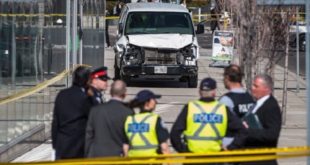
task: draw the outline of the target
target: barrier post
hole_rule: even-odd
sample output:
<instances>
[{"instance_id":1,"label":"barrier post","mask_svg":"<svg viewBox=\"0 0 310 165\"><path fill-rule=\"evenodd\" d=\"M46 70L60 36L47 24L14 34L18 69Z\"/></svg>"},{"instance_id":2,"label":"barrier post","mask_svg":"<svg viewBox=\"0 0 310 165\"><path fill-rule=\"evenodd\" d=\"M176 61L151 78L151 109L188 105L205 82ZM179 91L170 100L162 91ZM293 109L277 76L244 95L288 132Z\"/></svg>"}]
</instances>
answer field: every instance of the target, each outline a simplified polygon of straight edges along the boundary
<instances>
[{"instance_id":1,"label":"barrier post","mask_svg":"<svg viewBox=\"0 0 310 165\"><path fill-rule=\"evenodd\" d=\"M201 8L199 6L198 11L198 22L201 22Z\"/></svg>"},{"instance_id":2,"label":"barrier post","mask_svg":"<svg viewBox=\"0 0 310 165\"><path fill-rule=\"evenodd\" d=\"M299 8L297 8L296 13L296 28L297 26L296 31L296 73L297 71L296 78L296 90L298 94L300 89L299 84L299 79L298 81L300 73L299 68L300 68L299 63L299 50L300 52L299 46L300 42L299 44Z\"/></svg>"}]
</instances>

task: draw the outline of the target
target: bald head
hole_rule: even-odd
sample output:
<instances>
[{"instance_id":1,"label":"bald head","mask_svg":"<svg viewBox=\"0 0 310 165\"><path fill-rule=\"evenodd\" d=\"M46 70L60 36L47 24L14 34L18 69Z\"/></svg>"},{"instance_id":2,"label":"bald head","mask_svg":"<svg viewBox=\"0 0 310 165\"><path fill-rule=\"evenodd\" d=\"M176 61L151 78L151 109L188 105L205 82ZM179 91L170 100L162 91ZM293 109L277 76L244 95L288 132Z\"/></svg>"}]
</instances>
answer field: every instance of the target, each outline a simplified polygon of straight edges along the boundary
<instances>
[{"instance_id":1,"label":"bald head","mask_svg":"<svg viewBox=\"0 0 310 165\"><path fill-rule=\"evenodd\" d=\"M117 80L112 83L110 93L112 97L119 97L124 98L126 94L126 83L124 81L120 80Z\"/></svg>"}]
</instances>

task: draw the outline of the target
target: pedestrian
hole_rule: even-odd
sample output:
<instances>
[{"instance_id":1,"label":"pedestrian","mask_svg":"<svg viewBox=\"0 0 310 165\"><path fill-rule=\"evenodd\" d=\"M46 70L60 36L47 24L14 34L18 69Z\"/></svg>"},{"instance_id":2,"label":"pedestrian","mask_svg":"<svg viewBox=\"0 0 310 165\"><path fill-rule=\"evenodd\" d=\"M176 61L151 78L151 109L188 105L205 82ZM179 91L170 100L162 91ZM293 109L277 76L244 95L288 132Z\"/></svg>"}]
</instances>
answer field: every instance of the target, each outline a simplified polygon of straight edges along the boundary
<instances>
[{"instance_id":1,"label":"pedestrian","mask_svg":"<svg viewBox=\"0 0 310 165\"><path fill-rule=\"evenodd\" d=\"M128 140L124 144L124 152L125 156L154 156L160 154L169 154L170 152L168 144L169 134L167 129L163 125L162 119L156 114L152 112L156 109L157 100L162 96L155 94L149 90L141 90L136 96L130 103L130 107L134 108L137 107L140 109L140 113L132 116L127 117L125 124L125 132Z\"/></svg>"},{"instance_id":2,"label":"pedestrian","mask_svg":"<svg viewBox=\"0 0 310 165\"><path fill-rule=\"evenodd\" d=\"M86 131L86 141L85 152L87 157L100 157L115 156L119 156L123 155L123 143L126 138L124 131L124 124L126 119L128 115L133 115L133 111L123 103L127 92L126 88L126 84L121 80L117 80L112 83L110 91L111 99L107 102L92 108L90 113Z\"/></svg>"},{"instance_id":3,"label":"pedestrian","mask_svg":"<svg viewBox=\"0 0 310 165\"><path fill-rule=\"evenodd\" d=\"M219 24L218 21L218 17L219 17L217 12L215 11L218 9L214 8L211 10L211 15L210 28L212 32L212 35L216 29L220 30Z\"/></svg>"},{"instance_id":4,"label":"pedestrian","mask_svg":"<svg viewBox=\"0 0 310 165\"><path fill-rule=\"evenodd\" d=\"M181 0L180 5L186 8L187 7L186 2L186 0Z\"/></svg>"},{"instance_id":5,"label":"pedestrian","mask_svg":"<svg viewBox=\"0 0 310 165\"><path fill-rule=\"evenodd\" d=\"M89 87L87 92L89 97L89 107L96 106L94 105L102 104L104 101L102 94L102 92L107 90L108 86L108 80L112 79L108 76L107 70L108 68L104 66L102 67L100 67L91 72L89 80Z\"/></svg>"},{"instance_id":6,"label":"pedestrian","mask_svg":"<svg viewBox=\"0 0 310 165\"><path fill-rule=\"evenodd\" d=\"M254 108L251 112L253 114L258 118L258 122L260 122L261 128L251 128L250 123L247 123L248 138L246 138L245 145L246 148L272 148L277 147L279 137L281 128L282 117L281 116L281 111L277 101L272 93L273 89L273 80L269 75L265 74L262 74L255 76L252 86L252 93L253 97L257 100L256 104ZM271 161L247 162L241 165L277 165L277 160L269 160Z\"/></svg>"},{"instance_id":7,"label":"pedestrian","mask_svg":"<svg viewBox=\"0 0 310 165\"><path fill-rule=\"evenodd\" d=\"M224 105L215 100L216 92L216 81L211 78L206 78L201 81L199 91L200 99L196 101L191 101L183 107L183 108L172 128L170 136L171 142L176 151L181 152L203 153L208 152L218 152L224 150L231 150L241 148L246 137L246 131L240 120ZM233 132L234 139L230 145L226 146L222 145L222 139L226 134L227 131ZM184 134L184 140L182 137Z\"/></svg>"},{"instance_id":8,"label":"pedestrian","mask_svg":"<svg viewBox=\"0 0 310 165\"><path fill-rule=\"evenodd\" d=\"M249 110L253 108L255 102L253 98L247 90L243 87L242 82L243 74L241 69L238 65L232 64L224 69L224 82L225 88L229 90L229 91L222 96L220 97L219 102L226 105L227 107L241 119Z\"/></svg>"},{"instance_id":9,"label":"pedestrian","mask_svg":"<svg viewBox=\"0 0 310 165\"><path fill-rule=\"evenodd\" d=\"M113 8L113 15L118 16L120 16L121 11L124 4L124 2L123 2L119 0L118 0Z\"/></svg>"},{"instance_id":10,"label":"pedestrian","mask_svg":"<svg viewBox=\"0 0 310 165\"><path fill-rule=\"evenodd\" d=\"M86 90L86 86L90 70L83 66L79 66L73 73L73 83L71 87L60 91L56 97L53 115L52 124L52 146L55 151L55 159L82 158L84 155L85 132L88 115L88 109L84 108L83 103L87 100Z\"/></svg>"}]
</instances>

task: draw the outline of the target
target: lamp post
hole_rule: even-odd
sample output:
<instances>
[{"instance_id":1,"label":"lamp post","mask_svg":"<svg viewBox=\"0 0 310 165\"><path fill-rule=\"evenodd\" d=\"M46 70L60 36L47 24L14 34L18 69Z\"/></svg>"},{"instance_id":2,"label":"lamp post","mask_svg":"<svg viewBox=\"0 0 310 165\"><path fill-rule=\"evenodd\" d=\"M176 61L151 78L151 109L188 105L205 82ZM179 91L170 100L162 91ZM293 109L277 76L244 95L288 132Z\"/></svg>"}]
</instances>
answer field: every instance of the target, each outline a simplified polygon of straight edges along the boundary
<instances>
[{"instance_id":1,"label":"lamp post","mask_svg":"<svg viewBox=\"0 0 310 165\"><path fill-rule=\"evenodd\" d=\"M70 34L71 30L70 29L71 19L70 15L71 11L70 13L71 7L71 0L67 0L66 9L66 55L65 59L66 65L66 70L69 70L70 66L69 67L70 63L70 39L71 35ZM67 76L66 86L68 87L69 85L69 79Z\"/></svg>"}]
</instances>

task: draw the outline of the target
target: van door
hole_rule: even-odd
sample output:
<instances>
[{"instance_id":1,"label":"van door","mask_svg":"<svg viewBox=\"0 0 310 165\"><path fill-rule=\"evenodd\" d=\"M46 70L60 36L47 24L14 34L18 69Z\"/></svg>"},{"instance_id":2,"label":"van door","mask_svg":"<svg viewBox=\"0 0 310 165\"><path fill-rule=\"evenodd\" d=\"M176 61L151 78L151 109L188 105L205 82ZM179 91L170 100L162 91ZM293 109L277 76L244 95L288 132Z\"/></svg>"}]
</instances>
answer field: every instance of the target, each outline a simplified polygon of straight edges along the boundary
<instances>
[{"instance_id":1,"label":"van door","mask_svg":"<svg viewBox=\"0 0 310 165\"><path fill-rule=\"evenodd\" d=\"M124 30L125 21L128 14L127 15L128 11L128 7L126 5L122 11L120 15L118 26L118 37L119 39L122 35Z\"/></svg>"}]
</instances>

